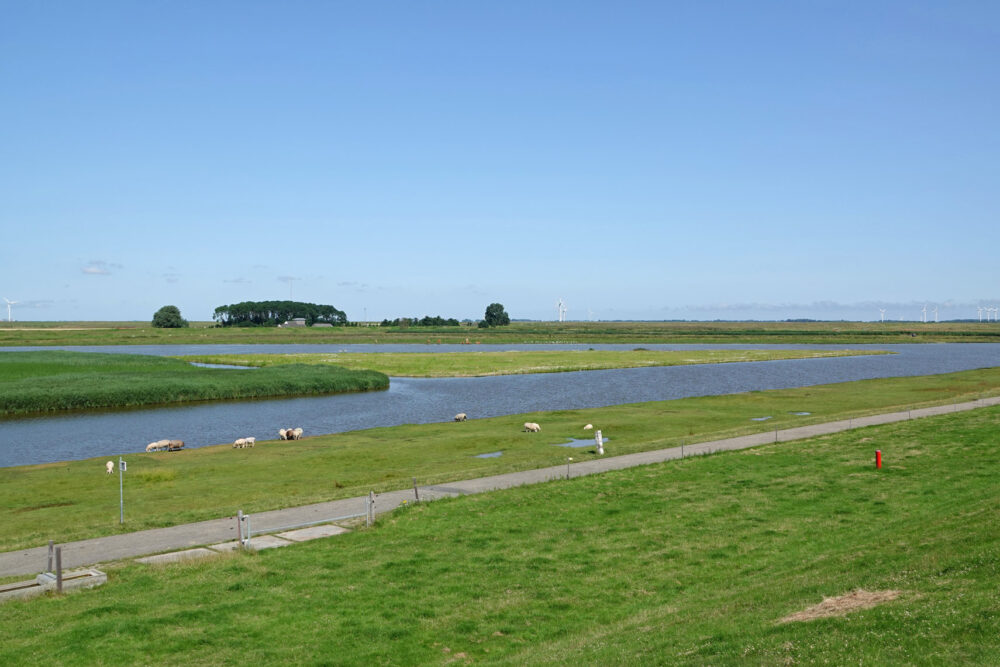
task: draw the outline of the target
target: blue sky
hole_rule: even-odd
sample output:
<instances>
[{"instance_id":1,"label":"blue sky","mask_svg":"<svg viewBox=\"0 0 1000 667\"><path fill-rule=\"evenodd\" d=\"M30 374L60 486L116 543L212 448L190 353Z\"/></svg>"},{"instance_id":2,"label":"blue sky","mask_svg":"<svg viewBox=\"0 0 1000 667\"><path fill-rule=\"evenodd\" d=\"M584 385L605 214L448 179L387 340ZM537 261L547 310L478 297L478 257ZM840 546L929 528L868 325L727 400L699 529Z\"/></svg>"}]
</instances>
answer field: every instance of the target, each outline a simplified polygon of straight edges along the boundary
<instances>
[{"instance_id":1,"label":"blue sky","mask_svg":"<svg viewBox=\"0 0 1000 667\"><path fill-rule=\"evenodd\" d=\"M977 316L976 305L1000 305L997 267L1000 133L1000 4L993 2L319 2L110 2L0 2L0 295L16 301L18 320L148 320L161 305L176 304L187 319L208 320L216 306L242 301L287 298L336 305L355 320L414 315L480 318L489 302L500 301L513 318L556 319L556 299L565 299L569 319L878 319L919 319L925 302L944 318Z\"/></svg>"}]
</instances>

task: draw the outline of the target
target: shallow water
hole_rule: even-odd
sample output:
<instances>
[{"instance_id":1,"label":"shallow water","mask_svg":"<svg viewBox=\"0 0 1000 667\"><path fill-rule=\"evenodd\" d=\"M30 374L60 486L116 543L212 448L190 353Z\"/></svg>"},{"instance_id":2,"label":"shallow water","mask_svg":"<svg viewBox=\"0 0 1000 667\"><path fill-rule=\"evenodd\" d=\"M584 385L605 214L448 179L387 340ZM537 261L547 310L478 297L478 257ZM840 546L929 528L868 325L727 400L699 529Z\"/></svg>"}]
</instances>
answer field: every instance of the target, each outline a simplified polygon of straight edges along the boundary
<instances>
[{"instance_id":1,"label":"shallow water","mask_svg":"<svg viewBox=\"0 0 1000 667\"><path fill-rule=\"evenodd\" d=\"M388 391L316 397L227 402L0 420L0 467L142 452L149 442L165 438L184 440L189 448L229 442L239 437L253 436L260 440L276 439L278 428L303 427L306 436L399 424L451 421L457 412L466 412L471 419L540 411L587 408L618 404L793 387L885 377L935 374L1000 365L1000 344L842 345L732 345L642 345L648 349L887 349L898 353L893 355L717 364L471 378L418 379L393 377ZM62 348L83 351L164 354L275 352L326 352L349 348L353 351L481 351L489 349L633 349L635 345L497 345L315 346L245 345L241 346L163 346ZM512 429L522 425L512 417Z\"/></svg>"}]
</instances>

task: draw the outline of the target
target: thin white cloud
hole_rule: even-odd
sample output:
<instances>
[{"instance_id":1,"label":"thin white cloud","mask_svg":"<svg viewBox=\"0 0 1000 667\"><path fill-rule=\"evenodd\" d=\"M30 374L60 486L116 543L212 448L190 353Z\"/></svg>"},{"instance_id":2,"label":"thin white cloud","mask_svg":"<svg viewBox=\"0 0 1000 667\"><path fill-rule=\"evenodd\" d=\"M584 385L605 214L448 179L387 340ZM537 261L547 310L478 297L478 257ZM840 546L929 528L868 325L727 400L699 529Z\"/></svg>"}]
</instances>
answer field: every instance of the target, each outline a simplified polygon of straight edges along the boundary
<instances>
[{"instance_id":1,"label":"thin white cloud","mask_svg":"<svg viewBox=\"0 0 1000 667\"><path fill-rule=\"evenodd\" d=\"M124 267L120 264L110 263L104 260L91 260L82 268L82 272L87 275L111 275L113 269L120 269Z\"/></svg>"},{"instance_id":2,"label":"thin white cloud","mask_svg":"<svg viewBox=\"0 0 1000 667\"><path fill-rule=\"evenodd\" d=\"M243 277L239 277L232 279L224 279L223 282L229 284L250 284L252 281Z\"/></svg>"}]
</instances>

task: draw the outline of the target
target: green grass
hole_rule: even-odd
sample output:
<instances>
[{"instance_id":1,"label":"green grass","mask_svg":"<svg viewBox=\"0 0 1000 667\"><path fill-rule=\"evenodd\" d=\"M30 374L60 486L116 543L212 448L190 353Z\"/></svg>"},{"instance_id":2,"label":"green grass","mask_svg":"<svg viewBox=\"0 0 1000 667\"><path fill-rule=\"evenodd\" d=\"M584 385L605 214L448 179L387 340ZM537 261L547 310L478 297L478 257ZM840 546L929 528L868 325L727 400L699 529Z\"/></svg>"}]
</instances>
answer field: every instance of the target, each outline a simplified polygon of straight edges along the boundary
<instances>
[{"instance_id":1,"label":"green grass","mask_svg":"<svg viewBox=\"0 0 1000 667\"><path fill-rule=\"evenodd\" d=\"M246 370L200 368L180 360L141 355L102 354L56 351L8 352L0 354L0 416L82 409L132 407L155 404L195 401L323 394L387 388L389 378L377 372L349 370L332 366L291 366Z\"/></svg>"},{"instance_id":2,"label":"green grass","mask_svg":"<svg viewBox=\"0 0 1000 667\"><path fill-rule=\"evenodd\" d=\"M882 351L832 350L729 350L655 351L637 349L629 351L590 350L586 351L519 351L451 353L321 353L285 354L232 354L190 355L177 358L196 362L264 367L287 364L330 364L352 369L373 369L391 376L432 377L464 377L660 366L853 356L887 353Z\"/></svg>"},{"instance_id":3,"label":"green grass","mask_svg":"<svg viewBox=\"0 0 1000 667\"><path fill-rule=\"evenodd\" d=\"M1000 502L996 492L1000 461L995 434L1000 423L1000 409L991 408L858 431L415 506L380 519L376 528L282 549L159 568L130 563L110 569L108 585L91 591L0 605L0 664L77 664L346 664L773 665L796 664L939 665L1000 663ZM857 588L902 591L900 599L839 618L781 624L779 618ZM871 452L878 447L885 454L885 468L875 471Z\"/></svg>"},{"instance_id":4,"label":"green grass","mask_svg":"<svg viewBox=\"0 0 1000 667\"><path fill-rule=\"evenodd\" d=\"M924 323L920 322L565 322L515 322L508 326L489 329L470 327L407 327L259 328L212 328L209 322L193 322L189 329L155 329L147 322L17 322L0 324L0 346L57 345L216 344L273 343L465 343L473 344L542 343L765 343L874 344L940 342L1000 342L1000 328L995 323L965 322Z\"/></svg>"},{"instance_id":5,"label":"green grass","mask_svg":"<svg viewBox=\"0 0 1000 667\"><path fill-rule=\"evenodd\" d=\"M313 437L294 442L258 441L254 449L233 449L228 444L176 452L126 454L126 532L233 515L238 510L256 512L410 487L413 476L423 485L556 465L565 462L566 449L552 446L571 437L590 437L581 427L589 421L610 439L605 451L610 455L624 454L901 409L968 400L1000 393L1000 368L912 378L896 378L770 391L479 419L473 413L469 422L408 425ZM62 542L120 533L118 478L104 474L104 464L112 453L93 459L0 469L0 551L44 545L50 539ZM520 432L525 420L542 424L540 435ZM474 455L502 450L500 458L480 459ZM595 455L577 448L572 455L580 461ZM761 416L772 416L767 422L750 421Z\"/></svg>"}]
</instances>

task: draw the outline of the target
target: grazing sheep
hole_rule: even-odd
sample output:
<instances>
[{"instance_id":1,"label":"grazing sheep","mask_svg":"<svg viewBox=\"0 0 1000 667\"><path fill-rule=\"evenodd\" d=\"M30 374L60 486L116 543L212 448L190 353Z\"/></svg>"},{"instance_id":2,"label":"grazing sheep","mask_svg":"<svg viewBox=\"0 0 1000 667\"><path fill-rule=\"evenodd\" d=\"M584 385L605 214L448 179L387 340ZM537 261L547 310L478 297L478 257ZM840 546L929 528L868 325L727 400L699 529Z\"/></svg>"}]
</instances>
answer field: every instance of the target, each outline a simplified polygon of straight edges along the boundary
<instances>
[{"instance_id":1,"label":"grazing sheep","mask_svg":"<svg viewBox=\"0 0 1000 667\"><path fill-rule=\"evenodd\" d=\"M292 439L297 440L301 439L301 438L303 434L303 429L301 428L296 428L292 430L293 435Z\"/></svg>"},{"instance_id":2,"label":"grazing sheep","mask_svg":"<svg viewBox=\"0 0 1000 667\"><path fill-rule=\"evenodd\" d=\"M255 437L247 437L246 439L245 437L246 446L251 448L254 447L255 443Z\"/></svg>"},{"instance_id":3,"label":"grazing sheep","mask_svg":"<svg viewBox=\"0 0 1000 667\"><path fill-rule=\"evenodd\" d=\"M531 422L525 422L524 425L524 432L540 432L540 424Z\"/></svg>"},{"instance_id":4,"label":"grazing sheep","mask_svg":"<svg viewBox=\"0 0 1000 667\"><path fill-rule=\"evenodd\" d=\"M239 438L233 442L232 448L242 448L246 447L247 443L245 438Z\"/></svg>"},{"instance_id":5,"label":"grazing sheep","mask_svg":"<svg viewBox=\"0 0 1000 667\"><path fill-rule=\"evenodd\" d=\"M281 428L283 429L279 429L278 434L279 432L279 437L281 440L285 440L289 439L288 436L288 432L292 429L287 429Z\"/></svg>"},{"instance_id":6,"label":"grazing sheep","mask_svg":"<svg viewBox=\"0 0 1000 667\"><path fill-rule=\"evenodd\" d=\"M106 462L106 471L108 475L109 475L113 474L114 468L114 462L110 460Z\"/></svg>"},{"instance_id":7,"label":"grazing sheep","mask_svg":"<svg viewBox=\"0 0 1000 667\"><path fill-rule=\"evenodd\" d=\"M459 413L454 416L454 421L459 422L463 422L467 420L467 416L466 413Z\"/></svg>"},{"instance_id":8,"label":"grazing sheep","mask_svg":"<svg viewBox=\"0 0 1000 667\"><path fill-rule=\"evenodd\" d=\"M593 429L593 425L588 423L582 428L585 430L591 430Z\"/></svg>"},{"instance_id":9,"label":"grazing sheep","mask_svg":"<svg viewBox=\"0 0 1000 667\"><path fill-rule=\"evenodd\" d=\"M174 451L182 449L184 446L184 441L180 440L169 440L167 446L167 451Z\"/></svg>"},{"instance_id":10,"label":"grazing sheep","mask_svg":"<svg viewBox=\"0 0 1000 667\"><path fill-rule=\"evenodd\" d=\"M169 449L169 440L164 439L153 442L146 446L146 452L160 451Z\"/></svg>"}]
</instances>

